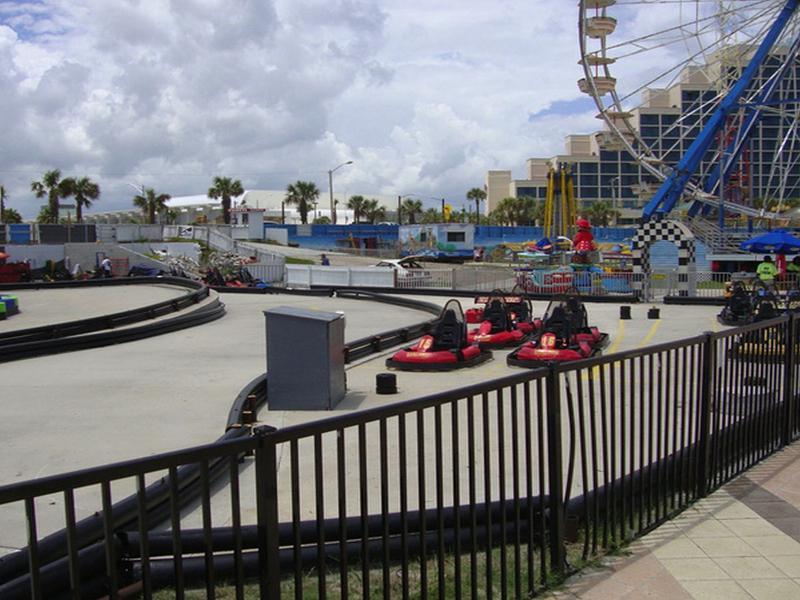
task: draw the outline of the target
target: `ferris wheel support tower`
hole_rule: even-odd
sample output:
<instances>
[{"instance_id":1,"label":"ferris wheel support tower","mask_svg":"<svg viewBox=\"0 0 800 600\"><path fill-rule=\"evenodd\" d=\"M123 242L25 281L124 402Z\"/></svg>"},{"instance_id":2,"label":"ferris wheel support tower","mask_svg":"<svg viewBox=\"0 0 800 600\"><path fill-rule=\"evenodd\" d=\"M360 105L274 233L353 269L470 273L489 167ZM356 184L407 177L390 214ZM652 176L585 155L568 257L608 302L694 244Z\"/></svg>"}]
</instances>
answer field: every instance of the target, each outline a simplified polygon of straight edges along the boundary
<instances>
[{"instance_id":1,"label":"ferris wheel support tower","mask_svg":"<svg viewBox=\"0 0 800 600\"><path fill-rule=\"evenodd\" d=\"M721 231L729 214L759 219L777 219L785 199L800 197L800 0L580 0L578 32L584 77L577 82L580 90L593 98L606 127L593 138L599 149L608 151L605 160L611 163L605 174L611 173L629 195L642 201L641 221L662 220L681 202L689 203L689 220L701 235L717 235L708 220L691 218L717 211ZM597 183L580 180L578 184L601 197L610 183L602 172ZM636 18L652 9L653 14L640 21Z\"/></svg>"},{"instance_id":2,"label":"ferris wheel support tower","mask_svg":"<svg viewBox=\"0 0 800 600\"><path fill-rule=\"evenodd\" d=\"M642 215L643 222L655 218L661 218L673 209L684 193L691 179L697 171L703 158L725 126L728 115L739 108L739 102L750 84L794 14L800 6L800 0L788 0L739 79L722 101L705 126L672 172L662 184L651 200L645 205ZM768 94L762 99L767 102L771 93L766 90L761 94ZM731 157L726 166L733 166L736 157ZM757 117L757 111L750 115L749 121Z\"/></svg>"}]
</instances>

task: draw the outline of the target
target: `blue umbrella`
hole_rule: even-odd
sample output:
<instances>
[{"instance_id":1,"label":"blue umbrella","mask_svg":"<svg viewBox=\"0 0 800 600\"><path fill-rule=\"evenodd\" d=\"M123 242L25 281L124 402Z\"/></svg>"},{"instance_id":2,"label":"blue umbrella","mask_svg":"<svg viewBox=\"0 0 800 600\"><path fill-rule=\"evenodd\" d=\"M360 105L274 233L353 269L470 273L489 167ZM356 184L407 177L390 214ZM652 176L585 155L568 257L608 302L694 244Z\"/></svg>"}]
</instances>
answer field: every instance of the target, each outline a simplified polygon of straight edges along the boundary
<instances>
[{"instance_id":1,"label":"blue umbrella","mask_svg":"<svg viewBox=\"0 0 800 600\"><path fill-rule=\"evenodd\" d=\"M781 230L774 231L759 235L740 244L740 249L750 252L757 253L796 254L800 253L800 239L785 231Z\"/></svg>"}]
</instances>

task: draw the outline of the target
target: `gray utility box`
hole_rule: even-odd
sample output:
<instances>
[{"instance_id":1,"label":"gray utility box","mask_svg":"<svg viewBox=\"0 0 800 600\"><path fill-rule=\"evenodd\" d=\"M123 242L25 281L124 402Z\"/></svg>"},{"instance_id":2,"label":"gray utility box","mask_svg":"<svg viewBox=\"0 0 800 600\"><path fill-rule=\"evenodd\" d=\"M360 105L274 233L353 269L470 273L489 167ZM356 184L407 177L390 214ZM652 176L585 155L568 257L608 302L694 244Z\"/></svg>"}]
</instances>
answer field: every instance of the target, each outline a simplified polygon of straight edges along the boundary
<instances>
[{"instance_id":1,"label":"gray utility box","mask_svg":"<svg viewBox=\"0 0 800 600\"><path fill-rule=\"evenodd\" d=\"M284 306L264 311L266 322L267 367L267 402L270 410L331 410L344 398L346 390L344 363L344 338L345 320L343 315L336 313L308 310Z\"/></svg>"}]
</instances>

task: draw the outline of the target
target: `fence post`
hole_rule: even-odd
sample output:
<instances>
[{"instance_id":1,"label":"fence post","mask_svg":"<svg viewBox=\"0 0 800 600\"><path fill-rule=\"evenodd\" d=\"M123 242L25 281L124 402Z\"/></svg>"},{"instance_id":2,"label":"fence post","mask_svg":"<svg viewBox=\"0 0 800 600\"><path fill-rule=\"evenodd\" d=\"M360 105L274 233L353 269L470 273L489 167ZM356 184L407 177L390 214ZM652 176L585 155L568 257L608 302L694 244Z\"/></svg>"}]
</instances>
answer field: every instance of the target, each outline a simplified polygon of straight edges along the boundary
<instances>
[{"instance_id":1,"label":"fence post","mask_svg":"<svg viewBox=\"0 0 800 600\"><path fill-rule=\"evenodd\" d=\"M554 365L550 365L546 383L547 426L548 455L550 531L549 530L551 570L555 573L563 575L566 565L566 559L564 542L565 534L565 527L563 477L562 436L560 386L559 373Z\"/></svg>"},{"instance_id":2,"label":"fence post","mask_svg":"<svg viewBox=\"0 0 800 600\"><path fill-rule=\"evenodd\" d=\"M785 446L791 443L793 437L795 416L794 373L796 335L796 320L794 314L790 312L786 326L784 348L785 346L784 376L783 380L784 390L783 398L784 406L784 423L782 444Z\"/></svg>"},{"instance_id":3,"label":"fence post","mask_svg":"<svg viewBox=\"0 0 800 600\"><path fill-rule=\"evenodd\" d=\"M712 332L706 332L702 350L700 402L698 453L697 479L695 483L695 490L698 498L706 495L709 486L711 450L710 439L711 411L713 400L713 380L715 369L715 341Z\"/></svg>"},{"instance_id":4,"label":"fence post","mask_svg":"<svg viewBox=\"0 0 800 600\"><path fill-rule=\"evenodd\" d=\"M277 477L276 445L271 436L277 429L269 426L259 426L252 431L260 439L255 451L257 520L257 540L258 544L260 597L264 600L271 600L280 597L280 578L278 524Z\"/></svg>"}]
</instances>

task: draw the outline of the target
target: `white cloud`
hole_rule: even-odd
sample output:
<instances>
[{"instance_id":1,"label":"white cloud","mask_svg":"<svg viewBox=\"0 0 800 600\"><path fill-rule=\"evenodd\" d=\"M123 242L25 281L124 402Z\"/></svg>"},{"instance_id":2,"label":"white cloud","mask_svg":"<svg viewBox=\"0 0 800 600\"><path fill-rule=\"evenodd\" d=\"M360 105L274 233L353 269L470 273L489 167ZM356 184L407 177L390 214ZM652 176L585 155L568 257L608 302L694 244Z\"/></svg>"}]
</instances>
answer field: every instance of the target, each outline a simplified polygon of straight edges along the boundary
<instances>
[{"instance_id":1,"label":"white cloud","mask_svg":"<svg viewBox=\"0 0 800 600\"><path fill-rule=\"evenodd\" d=\"M327 189L327 169L352 158L354 164L337 172L337 189L367 193L416 193L459 200L467 189L482 184L486 169L511 168L521 177L526 157L560 153L565 133L587 131L598 125L583 108L575 118L537 115L555 103L580 98L575 82L579 77L575 3L556 0L440 3L408 0L44 0L37 2L0 2L0 109L6 124L0 154L0 181L11 191L12 205L31 217L39 209L28 188L46 169L59 168L66 174L93 176L104 192L96 210L128 207L132 191L125 182L140 182L175 195L203 193L214 175L238 176L247 187L282 188L298 178L315 180L323 191Z\"/></svg>"}]
</instances>

